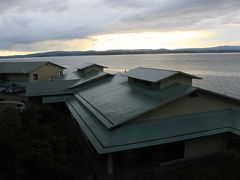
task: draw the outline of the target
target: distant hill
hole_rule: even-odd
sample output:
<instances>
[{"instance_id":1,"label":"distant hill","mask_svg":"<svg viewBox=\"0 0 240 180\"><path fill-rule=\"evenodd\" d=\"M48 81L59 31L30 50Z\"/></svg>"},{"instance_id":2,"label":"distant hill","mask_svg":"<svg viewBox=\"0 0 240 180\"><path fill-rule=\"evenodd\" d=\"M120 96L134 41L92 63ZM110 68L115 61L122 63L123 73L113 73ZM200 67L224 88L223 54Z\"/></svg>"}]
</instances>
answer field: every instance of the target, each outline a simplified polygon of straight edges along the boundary
<instances>
[{"instance_id":1,"label":"distant hill","mask_svg":"<svg viewBox=\"0 0 240 180\"><path fill-rule=\"evenodd\" d=\"M99 55L117 55L138 54L160 54L181 53L229 53L240 52L240 46L216 46L218 47L200 48L188 48L169 50L171 49L159 49L155 50L151 49L145 49L125 50L120 50L122 49L117 50L97 51L56 51L37 53L24 55L4 56L0 56L0 58L16 58L45 57L67 56L78 56Z\"/></svg>"}]
</instances>

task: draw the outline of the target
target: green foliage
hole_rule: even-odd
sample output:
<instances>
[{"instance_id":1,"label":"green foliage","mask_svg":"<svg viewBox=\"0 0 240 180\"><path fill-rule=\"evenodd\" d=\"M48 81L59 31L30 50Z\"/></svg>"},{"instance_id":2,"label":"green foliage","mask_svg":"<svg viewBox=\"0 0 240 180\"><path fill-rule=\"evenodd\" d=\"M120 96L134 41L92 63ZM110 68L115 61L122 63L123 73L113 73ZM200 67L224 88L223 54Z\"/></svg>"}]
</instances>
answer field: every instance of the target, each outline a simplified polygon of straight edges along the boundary
<instances>
[{"instance_id":1,"label":"green foliage","mask_svg":"<svg viewBox=\"0 0 240 180\"><path fill-rule=\"evenodd\" d=\"M26 111L22 112L12 108L0 109L0 179L43 179L72 179L77 178L79 170L83 165L80 148L78 144L74 142L74 139L67 134L65 126L66 124L66 116L56 111L52 111L45 109L41 109L37 111L32 109L27 109Z\"/></svg>"}]
</instances>

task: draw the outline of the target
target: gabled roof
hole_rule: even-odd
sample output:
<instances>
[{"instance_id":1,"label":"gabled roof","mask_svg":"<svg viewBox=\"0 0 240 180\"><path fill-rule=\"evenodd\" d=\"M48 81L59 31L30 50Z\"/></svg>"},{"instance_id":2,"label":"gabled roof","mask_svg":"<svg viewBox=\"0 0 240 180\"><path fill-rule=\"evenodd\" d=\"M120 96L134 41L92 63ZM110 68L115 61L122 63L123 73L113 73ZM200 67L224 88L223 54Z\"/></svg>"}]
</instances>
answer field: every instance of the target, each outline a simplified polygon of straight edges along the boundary
<instances>
[{"instance_id":1,"label":"gabled roof","mask_svg":"<svg viewBox=\"0 0 240 180\"><path fill-rule=\"evenodd\" d=\"M83 70L87 68L92 66L96 66L104 68L108 68L106 66L98 65L100 64L90 63L83 63L77 66L74 67L77 68L79 70Z\"/></svg>"},{"instance_id":2,"label":"gabled roof","mask_svg":"<svg viewBox=\"0 0 240 180\"><path fill-rule=\"evenodd\" d=\"M97 119L92 113L81 104L77 103L73 98L66 101L68 107L75 119L98 153L108 153L151 146L156 145L174 142L205 136L227 132L231 132L240 135L240 112L229 109L207 112L196 113L187 115L156 119L135 123L125 124L112 130L109 130L101 123Z\"/></svg>"},{"instance_id":3,"label":"gabled roof","mask_svg":"<svg viewBox=\"0 0 240 180\"><path fill-rule=\"evenodd\" d=\"M142 67L138 67L138 68L133 69L123 74L125 76L132 78L138 79L155 83L170 77L175 75L180 74L190 77L194 79L202 79L199 77L184 73L180 71L166 70L160 69L146 68Z\"/></svg>"},{"instance_id":4,"label":"gabled roof","mask_svg":"<svg viewBox=\"0 0 240 180\"><path fill-rule=\"evenodd\" d=\"M5 74L13 73L20 74L25 73L29 73L36 69L48 64L51 64L55 66L59 67L63 69L65 69L65 67L55 64L51 62L38 61L36 62L0 62L0 73Z\"/></svg>"},{"instance_id":5,"label":"gabled roof","mask_svg":"<svg viewBox=\"0 0 240 180\"><path fill-rule=\"evenodd\" d=\"M113 77L105 78L105 79L91 84L78 90L79 91L74 94L80 104L82 104L97 117L100 122L104 124L108 128L112 128L117 126L138 116L156 108L160 107L160 106L184 96L198 89L196 88L185 85L179 84L175 84L166 88L159 90L153 90L148 88L136 86L131 84L127 82L127 77L120 75L122 74L117 74Z\"/></svg>"}]
</instances>

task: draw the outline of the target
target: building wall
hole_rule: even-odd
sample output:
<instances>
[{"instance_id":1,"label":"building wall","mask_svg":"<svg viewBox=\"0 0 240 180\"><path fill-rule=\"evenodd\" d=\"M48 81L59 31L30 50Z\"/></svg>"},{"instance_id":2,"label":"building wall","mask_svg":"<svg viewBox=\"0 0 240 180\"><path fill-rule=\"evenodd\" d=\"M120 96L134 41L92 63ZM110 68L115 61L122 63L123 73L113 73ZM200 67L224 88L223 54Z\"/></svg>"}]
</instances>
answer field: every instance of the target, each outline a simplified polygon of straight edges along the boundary
<instances>
[{"instance_id":1,"label":"building wall","mask_svg":"<svg viewBox=\"0 0 240 180\"><path fill-rule=\"evenodd\" d=\"M35 70L30 73L30 81L37 81L35 80L34 79L34 74L38 74L38 80L49 80L55 77L58 77L60 72L64 71L63 70L63 69L57 66L50 64L48 64Z\"/></svg>"},{"instance_id":2,"label":"building wall","mask_svg":"<svg viewBox=\"0 0 240 180\"><path fill-rule=\"evenodd\" d=\"M221 151L225 150L227 147L227 136L226 134L222 134L220 135L216 135L203 137L185 141L185 147L184 158L187 159L200 157L208 155Z\"/></svg>"},{"instance_id":3,"label":"building wall","mask_svg":"<svg viewBox=\"0 0 240 180\"><path fill-rule=\"evenodd\" d=\"M174 116L187 114L199 112L211 111L218 110L226 108L231 108L235 109L240 110L240 102L236 102L216 95L214 95L200 91L197 91L198 96L196 97L192 97L186 96L179 99L173 102L171 102L165 105L154 110L144 114L135 119L136 121L141 120L157 118Z\"/></svg>"},{"instance_id":4,"label":"building wall","mask_svg":"<svg viewBox=\"0 0 240 180\"><path fill-rule=\"evenodd\" d=\"M160 89L162 89L176 83L182 83L180 84L190 85L191 87L192 83L192 78L185 75L180 75L182 74L173 76L161 81L160 85Z\"/></svg>"},{"instance_id":5,"label":"building wall","mask_svg":"<svg viewBox=\"0 0 240 180\"><path fill-rule=\"evenodd\" d=\"M0 76L2 81L28 81L29 79L29 74L4 74Z\"/></svg>"}]
</instances>

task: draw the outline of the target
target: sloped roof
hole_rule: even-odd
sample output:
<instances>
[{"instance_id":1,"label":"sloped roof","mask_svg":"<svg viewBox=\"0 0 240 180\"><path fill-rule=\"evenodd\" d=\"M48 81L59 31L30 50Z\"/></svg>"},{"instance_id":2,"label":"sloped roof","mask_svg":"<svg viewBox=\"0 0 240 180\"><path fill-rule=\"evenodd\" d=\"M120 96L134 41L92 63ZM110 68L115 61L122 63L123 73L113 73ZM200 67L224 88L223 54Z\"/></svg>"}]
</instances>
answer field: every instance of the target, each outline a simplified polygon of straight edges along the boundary
<instances>
[{"instance_id":1,"label":"sloped roof","mask_svg":"<svg viewBox=\"0 0 240 180\"><path fill-rule=\"evenodd\" d=\"M63 69L65 68L61 66L50 62L38 61L36 62L0 62L0 73L4 74L13 73L17 73L15 74L22 73L29 73L38 68L48 64L52 64L53 65L61 68Z\"/></svg>"},{"instance_id":2,"label":"sloped roof","mask_svg":"<svg viewBox=\"0 0 240 180\"><path fill-rule=\"evenodd\" d=\"M175 75L180 74L191 77L192 78L197 79L201 79L199 77L184 73L180 71L167 70L159 69L147 68L143 67L139 67L134 69L133 69L123 74L125 76L132 78L138 79L155 83L167 78Z\"/></svg>"},{"instance_id":3,"label":"sloped roof","mask_svg":"<svg viewBox=\"0 0 240 180\"><path fill-rule=\"evenodd\" d=\"M100 64L90 63L82 63L79 65L74 67L77 68L79 70L83 70L89 67L93 66L97 66L105 68L108 68L106 66L98 65Z\"/></svg>"},{"instance_id":4,"label":"sloped roof","mask_svg":"<svg viewBox=\"0 0 240 180\"><path fill-rule=\"evenodd\" d=\"M101 123L97 119L92 113L81 104L78 103L74 99L66 101L69 109L83 131L99 154L108 153L151 146L184 140L189 139L226 132L230 132L240 134L240 112L235 110L227 109L216 111L196 113L187 115L156 119L136 123L126 124L116 128L113 130L109 130Z\"/></svg>"},{"instance_id":5,"label":"sloped roof","mask_svg":"<svg viewBox=\"0 0 240 180\"><path fill-rule=\"evenodd\" d=\"M76 83L69 87L69 89L82 87L84 85L86 85L86 83L90 83L97 80L107 77L111 76L113 75L103 72L95 72L91 74L89 72L88 76L87 76L82 77L81 75L81 79Z\"/></svg>"},{"instance_id":6,"label":"sloped roof","mask_svg":"<svg viewBox=\"0 0 240 180\"><path fill-rule=\"evenodd\" d=\"M75 95L79 102L87 108L108 128L112 128L121 124L140 115L156 108L160 106L190 93L198 89L196 88L180 84L175 84L166 88L159 90L154 90L147 88L134 85L127 82L127 77L120 75L122 74L117 74L113 77L110 77L100 81L94 83L88 86L81 88Z\"/></svg>"},{"instance_id":7,"label":"sloped roof","mask_svg":"<svg viewBox=\"0 0 240 180\"><path fill-rule=\"evenodd\" d=\"M77 82L70 87L75 87L63 90L72 93L44 97L42 101L46 103L61 102L65 102L75 119L98 153L108 153L151 146L179 141L226 132L231 132L240 135L240 111L229 109L196 113L171 117L154 119L147 119L144 121L129 121L145 113L160 107L170 102L196 91L201 90L195 87L176 83L163 89L157 90L132 84L128 82L128 77L121 74L116 74L83 86L79 87ZM171 77L169 73L167 77Z\"/></svg>"},{"instance_id":8,"label":"sloped roof","mask_svg":"<svg viewBox=\"0 0 240 180\"><path fill-rule=\"evenodd\" d=\"M95 73L89 76L86 76L79 79L67 80L62 80L44 81L40 81L29 83L27 84L26 93L27 96L47 96L52 95L67 94L72 93L77 90L74 89L77 88L78 88L86 85L100 79L106 78L113 75L111 75L103 72L98 72L100 73Z\"/></svg>"},{"instance_id":9,"label":"sloped roof","mask_svg":"<svg viewBox=\"0 0 240 180\"><path fill-rule=\"evenodd\" d=\"M58 80L56 81L41 81L28 83L26 87L26 95L29 96L45 96L61 94L67 94L72 93L71 91L67 91L66 89L71 86L77 82L79 81L77 80Z\"/></svg>"}]
</instances>

